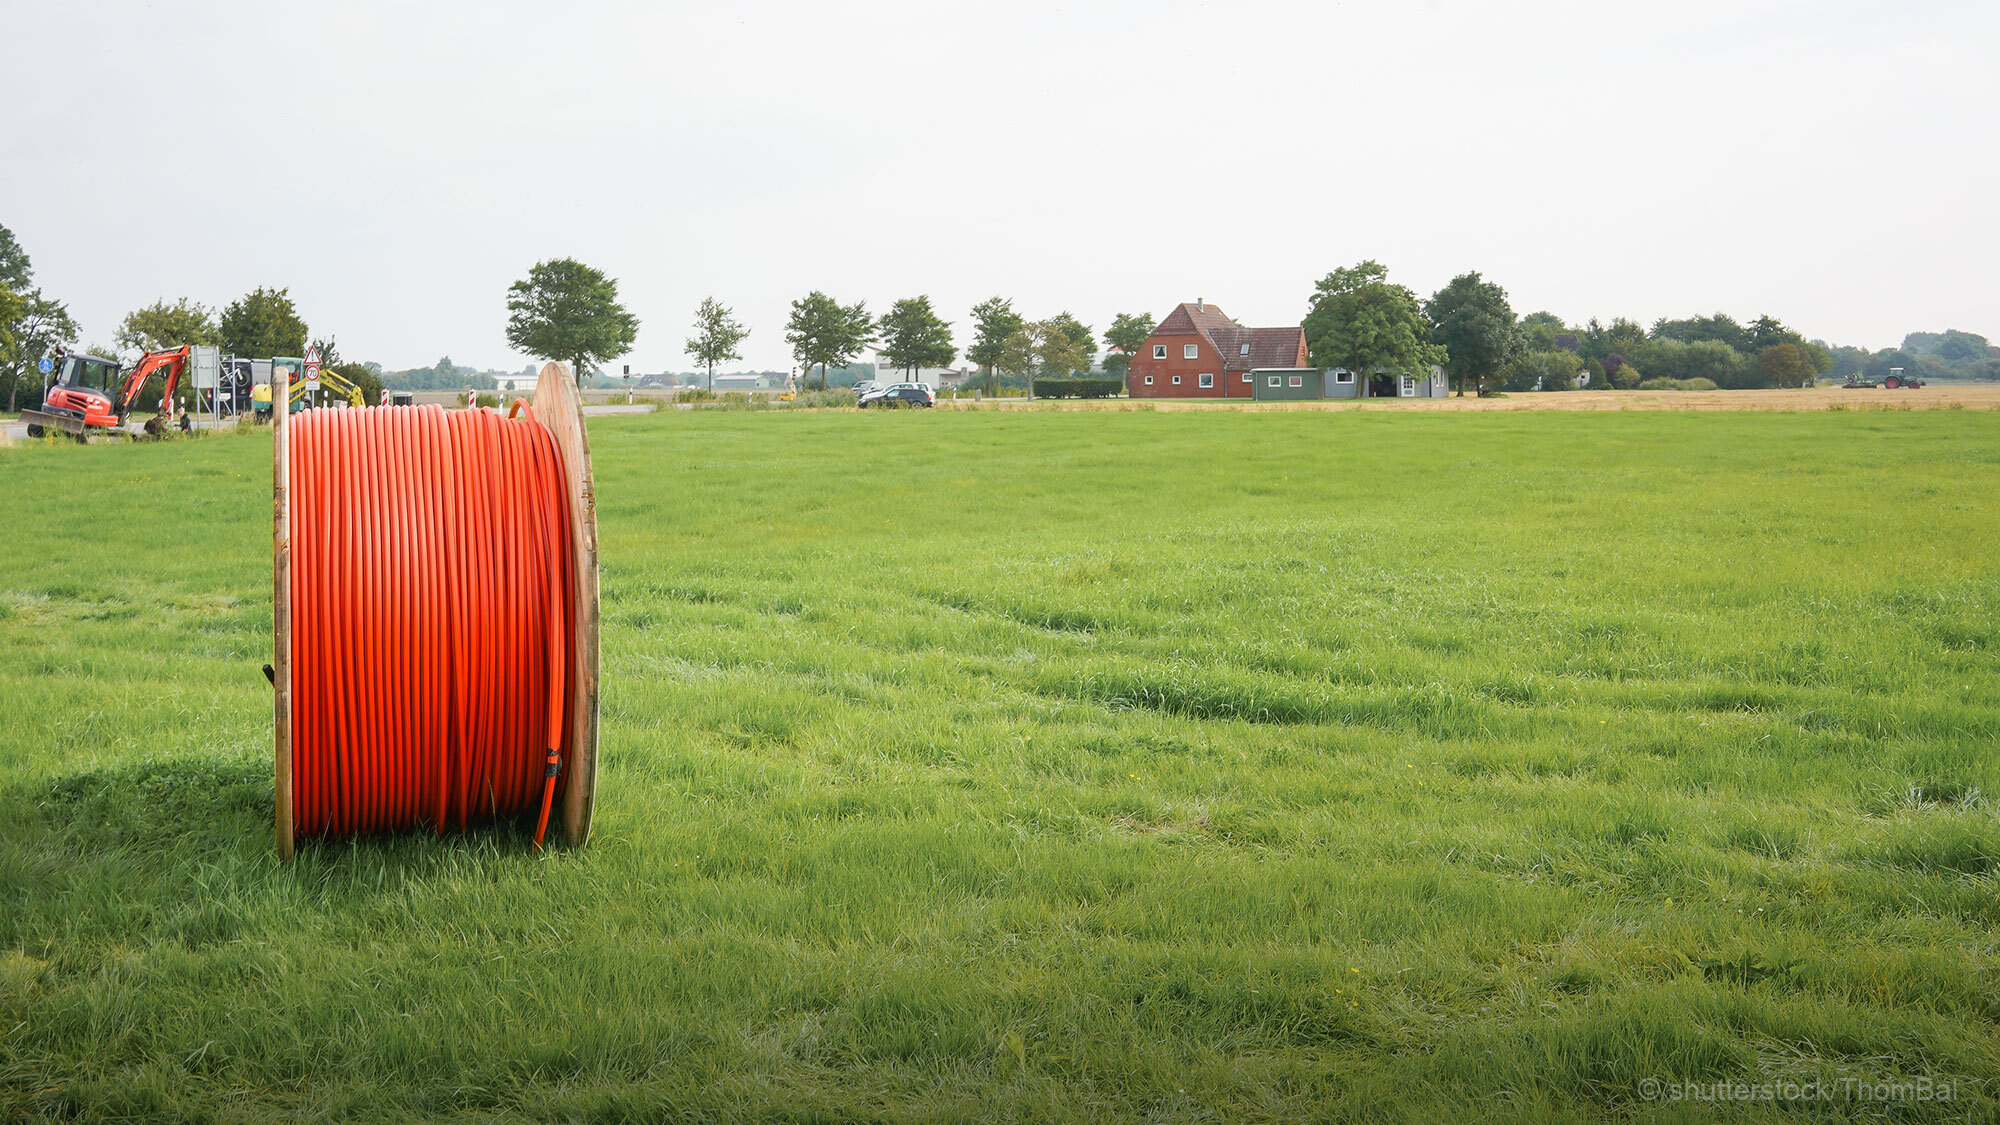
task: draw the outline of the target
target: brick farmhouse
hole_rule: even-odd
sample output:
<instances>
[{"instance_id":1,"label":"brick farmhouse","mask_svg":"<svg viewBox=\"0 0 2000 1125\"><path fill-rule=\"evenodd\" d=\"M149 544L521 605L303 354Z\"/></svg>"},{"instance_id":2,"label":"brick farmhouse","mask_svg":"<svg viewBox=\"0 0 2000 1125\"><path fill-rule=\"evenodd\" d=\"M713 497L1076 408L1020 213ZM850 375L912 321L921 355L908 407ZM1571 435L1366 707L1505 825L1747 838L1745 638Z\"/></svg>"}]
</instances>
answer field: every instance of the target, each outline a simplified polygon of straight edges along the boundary
<instances>
[{"instance_id":1,"label":"brick farmhouse","mask_svg":"<svg viewBox=\"0 0 2000 1125\"><path fill-rule=\"evenodd\" d=\"M1157 325L1129 364L1128 387L1132 398L1254 398L1256 389L1250 373L1262 369L1297 369L1307 365L1307 347L1302 327L1249 328L1237 324L1215 306L1200 301L1180 304Z\"/></svg>"}]
</instances>

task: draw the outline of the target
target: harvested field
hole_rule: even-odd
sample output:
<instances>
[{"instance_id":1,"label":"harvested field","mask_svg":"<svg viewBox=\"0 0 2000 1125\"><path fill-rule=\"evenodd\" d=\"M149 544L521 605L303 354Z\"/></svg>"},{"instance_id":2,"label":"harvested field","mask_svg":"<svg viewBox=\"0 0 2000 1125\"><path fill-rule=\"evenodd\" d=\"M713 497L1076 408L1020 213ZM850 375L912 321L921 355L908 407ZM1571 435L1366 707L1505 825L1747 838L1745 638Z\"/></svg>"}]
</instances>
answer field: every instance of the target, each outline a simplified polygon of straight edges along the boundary
<instances>
[{"instance_id":1,"label":"harvested field","mask_svg":"<svg viewBox=\"0 0 2000 1125\"><path fill-rule=\"evenodd\" d=\"M1372 399L1364 401L1261 402L1182 399L1039 400L1011 399L940 401L938 406L962 408L1179 411L1192 410L1313 411L1317 410L1486 411L1747 411L1780 412L1858 410L2000 409L2000 384L1935 384L1914 390L1854 389L1839 387L1713 391L1622 391L1514 392L1482 398L1469 396L1443 399Z\"/></svg>"}]
</instances>

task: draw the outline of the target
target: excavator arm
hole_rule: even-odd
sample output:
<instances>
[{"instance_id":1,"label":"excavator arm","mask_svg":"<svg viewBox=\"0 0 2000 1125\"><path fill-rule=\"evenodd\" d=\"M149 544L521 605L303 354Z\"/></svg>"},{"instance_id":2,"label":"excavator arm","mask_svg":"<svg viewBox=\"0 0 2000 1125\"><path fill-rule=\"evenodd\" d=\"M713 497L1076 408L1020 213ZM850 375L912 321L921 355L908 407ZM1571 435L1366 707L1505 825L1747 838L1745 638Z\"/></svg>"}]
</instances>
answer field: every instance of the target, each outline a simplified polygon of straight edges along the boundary
<instances>
[{"instance_id":1,"label":"excavator arm","mask_svg":"<svg viewBox=\"0 0 2000 1125\"><path fill-rule=\"evenodd\" d=\"M126 376L114 403L114 413L120 420L128 416L147 381L157 371L166 369L166 382L158 412L163 415L168 413L178 382L186 368L190 353L190 346L184 345L176 349L146 353Z\"/></svg>"},{"instance_id":2,"label":"excavator arm","mask_svg":"<svg viewBox=\"0 0 2000 1125\"><path fill-rule=\"evenodd\" d=\"M332 391L335 396L346 400L351 407L360 408L366 405L361 389L349 380L327 368L321 368L317 377L321 384ZM291 407L297 408L308 394L305 381L301 379L293 382L290 394Z\"/></svg>"}]
</instances>

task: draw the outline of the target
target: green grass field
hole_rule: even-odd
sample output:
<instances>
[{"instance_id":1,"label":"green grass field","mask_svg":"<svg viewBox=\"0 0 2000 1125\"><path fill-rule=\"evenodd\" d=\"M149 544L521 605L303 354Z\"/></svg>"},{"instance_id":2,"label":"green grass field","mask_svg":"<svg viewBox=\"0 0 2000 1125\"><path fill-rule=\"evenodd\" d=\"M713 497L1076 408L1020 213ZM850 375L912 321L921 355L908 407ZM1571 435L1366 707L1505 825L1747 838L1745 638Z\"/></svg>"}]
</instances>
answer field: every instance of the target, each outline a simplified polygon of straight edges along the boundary
<instances>
[{"instance_id":1,"label":"green grass field","mask_svg":"<svg viewBox=\"0 0 2000 1125\"><path fill-rule=\"evenodd\" d=\"M603 776L592 845L535 855L517 832L311 845L283 868L270 847L269 435L0 451L9 500L0 574L0 1119L1056 1120L1291 1121L1850 1119L1993 1121L2000 1110L2000 815L2000 415L1982 412L1497 414L976 413L676 413L595 419L604 596ZM1647 1100L1648 1082L1819 1081L1829 1096L1805 1103ZM1857 1099L1850 1081L1930 1083L1948 1102Z\"/></svg>"}]
</instances>

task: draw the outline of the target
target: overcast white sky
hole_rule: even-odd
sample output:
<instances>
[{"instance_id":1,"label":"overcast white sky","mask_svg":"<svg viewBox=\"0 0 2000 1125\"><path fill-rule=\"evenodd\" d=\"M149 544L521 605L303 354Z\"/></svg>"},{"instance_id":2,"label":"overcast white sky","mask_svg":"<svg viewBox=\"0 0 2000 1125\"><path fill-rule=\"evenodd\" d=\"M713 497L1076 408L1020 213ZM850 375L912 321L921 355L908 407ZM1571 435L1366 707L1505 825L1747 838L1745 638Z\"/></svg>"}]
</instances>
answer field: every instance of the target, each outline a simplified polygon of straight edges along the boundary
<instances>
[{"instance_id":1,"label":"overcast white sky","mask_svg":"<svg viewBox=\"0 0 2000 1125\"><path fill-rule=\"evenodd\" d=\"M1112 316L1205 297L1245 324L1298 324L1317 277L1371 256L1422 296L1469 268L1507 287L1519 312L1547 308L1569 319L1772 313L1811 336L1881 348L1912 330L1968 329L2000 338L2000 75L1996 0L1672 0L1433 0L1423 3L676 3L109 3L0 0L9 74L0 162L0 217L32 255L40 285L71 304L89 342L106 342L127 310L184 295L218 307L258 284L288 286L315 333L335 333L346 355L404 369L436 360L518 368L503 335L505 289L539 259L570 255L609 272L641 322L633 370L691 369L682 348L697 301L714 293L751 326L744 367L785 368L788 302L814 287L880 311L896 298L927 292L964 339L969 305L1000 293L1033 318L1068 308L1101 332Z\"/></svg>"}]
</instances>

